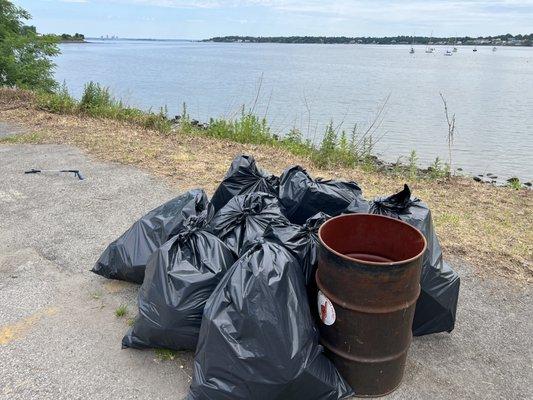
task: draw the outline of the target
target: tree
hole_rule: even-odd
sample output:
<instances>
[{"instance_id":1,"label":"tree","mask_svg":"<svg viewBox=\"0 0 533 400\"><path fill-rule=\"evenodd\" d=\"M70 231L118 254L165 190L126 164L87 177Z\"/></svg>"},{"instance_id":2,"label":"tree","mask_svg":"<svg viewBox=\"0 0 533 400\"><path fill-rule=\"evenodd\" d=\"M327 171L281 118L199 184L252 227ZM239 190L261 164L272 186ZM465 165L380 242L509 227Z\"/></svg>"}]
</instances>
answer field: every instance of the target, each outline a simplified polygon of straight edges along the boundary
<instances>
[{"instance_id":1,"label":"tree","mask_svg":"<svg viewBox=\"0 0 533 400\"><path fill-rule=\"evenodd\" d=\"M16 87L49 91L53 90L57 84L53 77L53 69L55 65L50 58L59 54L58 39L52 35L39 35L36 31L35 27L26 25L25 22L31 18L30 14L22 8L15 6L10 0L0 0L0 86Z\"/></svg>"}]
</instances>

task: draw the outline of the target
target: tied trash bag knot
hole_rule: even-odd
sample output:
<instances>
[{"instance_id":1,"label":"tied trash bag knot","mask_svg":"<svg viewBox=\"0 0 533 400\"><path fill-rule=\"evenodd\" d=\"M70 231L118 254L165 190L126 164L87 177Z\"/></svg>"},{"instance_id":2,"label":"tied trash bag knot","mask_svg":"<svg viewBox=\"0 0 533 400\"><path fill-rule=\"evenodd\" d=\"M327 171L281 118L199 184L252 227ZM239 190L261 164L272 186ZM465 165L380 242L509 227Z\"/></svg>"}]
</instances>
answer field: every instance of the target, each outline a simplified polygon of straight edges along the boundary
<instances>
[{"instance_id":1,"label":"tied trash bag knot","mask_svg":"<svg viewBox=\"0 0 533 400\"><path fill-rule=\"evenodd\" d=\"M420 202L420 200L416 198L411 198L411 191L407 184L404 184L403 190L391 196L387 197L379 197L375 199L370 207L371 214L372 213L380 214L390 216L394 216L394 214L404 213L412 203Z\"/></svg>"},{"instance_id":2,"label":"tied trash bag knot","mask_svg":"<svg viewBox=\"0 0 533 400\"><path fill-rule=\"evenodd\" d=\"M198 231L203 229L207 229L208 225L214 214L214 208L209 204L206 209L199 214L188 217L184 223L176 233L177 241L180 242L186 241L191 235Z\"/></svg>"}]
</instances>

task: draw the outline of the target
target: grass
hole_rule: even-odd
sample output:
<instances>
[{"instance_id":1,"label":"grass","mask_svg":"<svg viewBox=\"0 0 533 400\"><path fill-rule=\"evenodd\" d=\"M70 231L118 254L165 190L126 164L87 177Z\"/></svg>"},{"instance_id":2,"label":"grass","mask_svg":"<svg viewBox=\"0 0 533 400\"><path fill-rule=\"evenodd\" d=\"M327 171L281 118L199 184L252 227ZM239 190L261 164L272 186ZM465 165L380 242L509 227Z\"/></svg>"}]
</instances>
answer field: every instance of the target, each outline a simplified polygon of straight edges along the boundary
<instances>
[{"instance_id":1,"label":"grass","mask_svg":"<svg viewBox=\"0 0 533 400\"><path fill-rule=\"evenodd\" d=\"M125 106L121 101L117 100L110 94L109 89L93 82L89 82L85 87L82 97L79 102L69 94L65 85L56 91L51 93L45 92L36 92L36 101L37 107L43 110L58 114L80 114L98 118L104 118L127 122L143 127L143 128L156 130L163 133L169 133L171 129L172 125L168 118L166 109L161 109L157 114L150 111L144 111L136 108Z\"/></svg>"},{"instance_id":2,"label":"grass","mask_svg":"<svg viewBox=\"0 0 533 400\"><path fill-rule=\"evenodd\" d=\"M155 354L158 359L162 361L171 361L175 359L178 352L174 350L166 349L155 349Z\"/></svg>"},{"instance_id":3,"label":"grass","mask_svg":"<svg viewBox=\"0 0 533 400\"><path fill-rule=\"evenodd\" d=\"M126 106L120 101L114 98L108 88L90 81L85 87L80 101L72 97L64 84L54 92L25 92L32 97L36 108L56 114L86 116L125 122L165 134L176 133L210 137L216 139L230 140L238 143L274 146L287 151L294 156L306 157L318 168L343 167L351 168L357 166L368 172L379 170L383 172L391 172L379 163L373 152L376 141L372 134L376 120L366 132L358 132L355 126L349 134L331 122L325 129L321 142L317 145L303 138L302 133L294 127L286 135L280 136L273 133L266 119L259 117L243 106L237 118L229 119L218 118L210 120L206 127L200 127L191 120L184 103L178 129L174 129L165 107L156 113ZM401 166L397 162L393 169L394 174L413 180L418 179L440 179L448 177L439 159L426 172L418 169L416 153L411 153L407 165ZM40 138L34 138L36 142Z\"/></svg>"},{"instance_id":4,"label":"grass","mask_svg":"<svg viewBox=\"0 0 533 400\"><path fill-rule=\"evenodd\" d=\"M95 291L90 294L91 298L95 300L101 299L102 295L102 292L100 291Z\"/></svg>"},{"instance_id":5,"label":"grass","mask_svg":"<svg viewBox=\"0 0 533 400\"><path fill-rule=\"evenodd\" d=\"M472 264L476 272L482 275L501 275L521 281L533 281L533 235L532 190L515 190L510 187L496 187L475 182L471 179L456 176L445 179L408 178L409 163L395 165L390 173L384 173L361 160L353 166L339 166L327 163L319 168L311 159L312 152L305 150L298 154L297 148L277 144L238 143L230 138L213 137L193 126L189 132L181 131L181 125L169 135L111 119L94 118L81 114L51 114L35 106L30 98L9 93L5 97L0 89L0 120L20 124L30 133L9 139L9 143L48 143L67 144L84 149L93 156L103 160L141 167L162 178L181 191L200 186L209 193L213 193L235 155L243 153L252 154L260 166L278 175L288 165L299 164L307 168L312 175L327 178L355 180L363 187L365 197L391 194L401 189L404 182L409 183L414 194L429 204L446 258L457 257L462 261L456 265L460 274L463 263ZM300 146L299 132L295 131L280 139ZM448 168L439 161L439 171L434 176L446 173ZM18 98L16 107L12 107L13 101L4 98ZM341 131L337 142L344 142ZM352 138L348 134L346 139L349 144ZM360 135L356 142L364 143Z\"/></svg>"},{"instance_id":6,"label":"grass","mask_svg":"<svg viewBox=\"0 0 533 400\"><path fill-rule=\"evenodd\" d=\"M127 310L128 312L127 305L121 305L115 309L115 315L117 318L121 318L127 315Z\"/></svg>"},{"instance_id":7,"label":"grass","mask_svg":"<svg viewBox=\"0 0 533 400\"><path fill-rule=\"evenodd\" d=\"M513 189L516 190L520 190L522 187L522 185L519 179L520 178L513 177L508 180L508 186Z\"/></svg>"}]
</instances>

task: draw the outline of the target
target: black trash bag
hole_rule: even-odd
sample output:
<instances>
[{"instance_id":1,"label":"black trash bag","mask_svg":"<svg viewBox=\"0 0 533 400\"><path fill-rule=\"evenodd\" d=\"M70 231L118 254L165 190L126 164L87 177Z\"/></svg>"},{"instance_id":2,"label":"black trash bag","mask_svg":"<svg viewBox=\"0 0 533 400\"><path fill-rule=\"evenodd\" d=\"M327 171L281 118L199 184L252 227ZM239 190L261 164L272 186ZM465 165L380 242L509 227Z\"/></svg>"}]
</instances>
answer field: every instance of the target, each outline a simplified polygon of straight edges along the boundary
<instances>
[{"instance_id":1,"label":"black trash bag","mask_svg":"<svg viewBox=\"0 0 533 400\"><path fill-rule=\"evenodd\" d=\"M224 179L215 192L211 200L211 204L215 207L215 211L220 210L232 198L237 195L246 194L256 192L263 192L277 196L279 189L279 178L257 167L255 159L251 156L247 155L240 155L234 159Z\"/></svg>"},{"instance_id":2,"label":"black trash bag","mask_svg":"<svg viewBox=\"0 0 533 400\"><path fill-rule=\"evenodd\" d=\"M221 209L215 215L210 225L213 232L216 235L230 247L237 255L241 255L241 250L246 243L252 242L258 237L262 237L266 228L271 224L282 225L289 225L290 223L283 214L278 199L272 195L260 192L235 196Z\"/></svg>"},{"instance_id":3,"label":"black trash bag","mask_svg":"<svg viewBox=\"0 0 533 400\"><path fill-rule=\"evenodd\" d=\"M324 356L322 347L318 343L318 337L307 303L303 279L298 262L288 250L278 243L261 238L247 246L248 250L234 265L223 278L208 301L203 316L199 340L194 362L194 376L187 400L335 400L347 397L352 394L351 390L328 359Z\"/></svg>"},{"instance_id":4,"label":"black trash bag","mask_svg":"<svg viewBox=\"0 0 533 400\"><path fill-rule=\"evenodd\" d=\"M200 189L193 189L165 203L149 212L138 220L123 234L106 248L94 266L92 272L110 279L116 279L138 283L142 283L144 278L146 265L151 254L171 237L182 225L189 216L198 214L207 208L208 200L206 194Z\"/></svg>"},{"instance_id":5,"label":"black trash bag","mask_svg":"<svg viewBox=\"0 0 533 400\"><path fill-rule=\"evenodd\" d=\"M305 283L307 287L312 286L315 282L315 275L318 259L318 231L321 225L331 217L327 214L320 212L307 220L303 226L295 224L285 225L270 225L265 231L264 237L270 239L276 240L290 250L299 262L302 268Z\"/></svg>"},{"instance_id":6,"label":"black trash bag","mask_svg":"<svg viewBox=\"0 0 533 400\"><path fill-rule=\"evenodd\" d=\"M306 220L319 212L323 212L331 216L335 216L343 212L350 203L361 196L362 191L354 181L347 182L332 180L313 179L301 166L294 166L284 171L280 179L279 198L285 211L285 214L290 221L299 224L304 224Z\"/></svg>"},{"instance_id":7,"label":"black trash bag","mask_svg":"<svg viewBox=\"0 0 533 400\"><path fill-rule=\"evenodd\" d=\"M123 347L144 348L165 348L177 350L189 349L193 351L196 347L204 307L207 300L223 276L236 261L234 254L221 240L205 229L210 218L207 210L198 216L190 216L177 234L154 252L147 265L145 278L138 295L139 313L133 326L122 340Z\"/></svg>"},{"instance_id":8,"label":"black trash bag","mask_svg":"<svg viewBox=\"0 0 533 400\"><path fill-rule=\"evenodd\" d=\"M420 230L427 240L427 249L424 255L421 279L421 293L417 302L413 325L413 335L418 336L441 332L450 332L454 329L460 283L460 278L447 263L443 261L441 248L435 232L429 207L417 198L412 198L410 188L406 184L402 191L391 196L379 198L369 202L359 199L351 203L345 212L350 213L370 213L390 216L406 222Z\"/></svg>"}]
</instances>

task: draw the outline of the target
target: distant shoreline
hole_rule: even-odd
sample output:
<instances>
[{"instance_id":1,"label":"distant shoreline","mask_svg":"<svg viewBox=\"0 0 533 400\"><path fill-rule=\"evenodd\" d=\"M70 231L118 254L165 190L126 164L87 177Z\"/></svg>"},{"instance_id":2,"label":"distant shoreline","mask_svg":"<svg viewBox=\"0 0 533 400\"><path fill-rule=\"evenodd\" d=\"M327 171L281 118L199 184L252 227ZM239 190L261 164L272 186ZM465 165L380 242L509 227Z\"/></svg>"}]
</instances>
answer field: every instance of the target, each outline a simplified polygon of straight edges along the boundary
<instances>
[{"instance_id":1,"label":"distant shoreline","mask_svg":"<svg viewBox=\"0 0 533 400\"><path fill-rule=\"evenodd\" d=\"M461 47L465 46L494 47L533 47L533 43L488 43L473 43L445 42L439 41L429 43L421 42L393 42L382 43L378 42L349 42L341 41L337 42L323 41L275 41L263 40L267 38L261 38L262 40L253 41L249 40L225 40L220 40L216 38L195 40L197 39L167 39L133 38L94 38L90 37L82 41L60 41L60 43L80 43L103 42L125 42L129 41L144 42L161 42L200 43L220 43L225 44L229 43L246 44L298 44L337 45L369 45L392 46L400 45L403 46L450 46Z\"/></svg>"},{"instance_id":2,"label":"distant shoreline","mask_svg":"<svg viewBox=\"0 0 533 400\"><path fill-rule=\"evenodd\" d=\"M463 37L436 37L414 36L376 37L355 37L335 36L331 37L321 36L260 37L246 36L231 36L215 37L201 41L206 42L241 43L272 43L295 44L368 44L391 45L444 45L453 46L457 45L494 46L533 46L533 34L519 35L507 35L480 37L475 38L467 36Z\"/></svg>"}]
</instances>

